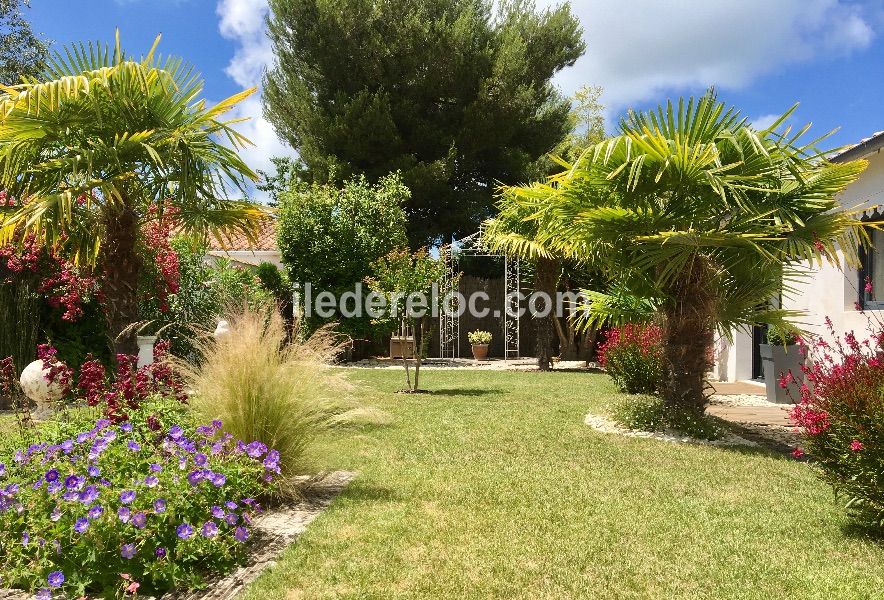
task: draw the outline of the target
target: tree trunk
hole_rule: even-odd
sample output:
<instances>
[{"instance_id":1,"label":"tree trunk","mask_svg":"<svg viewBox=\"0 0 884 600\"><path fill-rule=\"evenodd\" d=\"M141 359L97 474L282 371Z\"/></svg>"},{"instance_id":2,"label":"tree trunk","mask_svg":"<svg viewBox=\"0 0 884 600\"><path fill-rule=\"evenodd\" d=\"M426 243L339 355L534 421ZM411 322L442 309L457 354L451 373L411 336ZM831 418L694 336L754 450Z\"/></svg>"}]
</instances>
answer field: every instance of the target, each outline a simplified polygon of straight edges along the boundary
<instances>
[{"instance_id":1,"label":"tree trunk","mask_svg":"<svg viewBox=\"0 0 884 600\"><path fill-rule=\"evenodd\" d=\"M414 386L413 391L419 391L419 380L420 368L423 358L426 354L426 347L429 337L429 329L430 323L428 317L423 317L417 320L415 331L416 364L415 369Z\"/></svg>"},{"instance_id":2,"label":"tree trunk","mask_svg":"<svg viewBox=\"0 0 884 600\"><path fill-rule=\"evenodd\" d=\"M540 292L546 295L544 302L535 304L538 312L548 311L547 316L539 316L535 317L537 337L536 342L536 353L538 370L545 371L552 369L552 363L554 327L556 318L555 311L555 299L560 268L560 261L554 259L544 258L538 258L536 262L535 281L535 292ZM549 302L549 306L544 305Z\"/></svg>"},{"instance_id":3,"label":"tree trunk","mask_svg":"<svg viewBox=\"0 0 884 600\"><path fill-rule=\"evenodd\" d=\"M663 399L667 407L687 409L701 414L705 409L707 398L705 392L706 375L711 366L708 356L708 350L714 342L714 297L709 280L710 269L703 257L696 257L669 290L671 299L664 309L663 337L665 345L664 353L667 369L663 389Z\"/></svg>"},{"instance_id":4,"label":"tree trunk","mask_svg":"<svg viewBox=\"0 0 884 600\"><path fill-rule=\"evenodd\" d=\"M102 250L104 275L102 289L104 297L104 304L112 351L116 354L138 355L137 337L137 329L132 325L139 321L138 297L138 283L141 266L140 258L137 253L138 221L136 213L130 208L118 208L108 215L105 221L105 237Z\"/></svg>"}]
</instances>

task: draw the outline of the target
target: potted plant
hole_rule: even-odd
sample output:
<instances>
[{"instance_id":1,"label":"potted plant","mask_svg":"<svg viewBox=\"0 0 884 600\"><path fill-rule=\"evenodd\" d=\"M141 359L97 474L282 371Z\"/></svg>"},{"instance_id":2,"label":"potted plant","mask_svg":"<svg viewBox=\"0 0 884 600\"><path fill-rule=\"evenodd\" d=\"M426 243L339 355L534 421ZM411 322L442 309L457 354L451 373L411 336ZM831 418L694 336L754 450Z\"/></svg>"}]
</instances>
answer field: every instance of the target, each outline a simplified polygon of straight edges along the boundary
<instances>
[{"instance_id":1,"label":"potted plant","mask_svg":"<svg viewBox=\"0 0 884 600\"><path fill-rule=\"evenodd\" d=\"M487 357L488 351L488 346L492 339L492 334L486 331L479 330L468 333L468 339L471 345L473 355L475 360L483 360Z\"/></svg>"},{"instance_id":2,"label":"potted plant","mask_svg":"<svg viewBox=\"0 0 884 600\"><path fill-rule=\"evenodd\" d=\"M771 327L766 331L767 343L758 345L762 363L767 397L768 401L788 404L799 398L799 388L803 380L803 374L801 367L804 363L805 356L801 353L798 345L799 339L793 330L780 327ZM788 373L792 373L786 388L780 385L781 378Z\"/></svg>"}]
</instances>

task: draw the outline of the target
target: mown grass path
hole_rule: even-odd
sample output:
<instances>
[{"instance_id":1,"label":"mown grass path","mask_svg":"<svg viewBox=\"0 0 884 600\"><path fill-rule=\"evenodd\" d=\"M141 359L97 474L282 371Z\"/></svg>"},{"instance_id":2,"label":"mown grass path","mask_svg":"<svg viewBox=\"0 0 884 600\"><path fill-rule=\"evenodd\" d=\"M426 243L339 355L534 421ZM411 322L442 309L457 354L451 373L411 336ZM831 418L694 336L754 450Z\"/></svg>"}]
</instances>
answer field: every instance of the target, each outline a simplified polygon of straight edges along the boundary
<instances>
[{"instance_id":1,"label":"mown grass path","mask_svg":"<svg viewBox=\"0 0 884 600\"><path fill-rule=\"evenodd\" d=\"M430 371L422 381L434 394L409 396L391 393L401 385L398 371L352 371L368 402L392 414L393 423L338 431L323 438L317 448L318 467L360 470L360 476L284 555L280 563L249 588L247 600L338 598L797 598L884 598L884 544L848 532L841 504L809 466L760 450L713 448L603 435L582 424L586 411L603 412L617 394L605 376L594 374Z\"/></svg>"}]
</instances>

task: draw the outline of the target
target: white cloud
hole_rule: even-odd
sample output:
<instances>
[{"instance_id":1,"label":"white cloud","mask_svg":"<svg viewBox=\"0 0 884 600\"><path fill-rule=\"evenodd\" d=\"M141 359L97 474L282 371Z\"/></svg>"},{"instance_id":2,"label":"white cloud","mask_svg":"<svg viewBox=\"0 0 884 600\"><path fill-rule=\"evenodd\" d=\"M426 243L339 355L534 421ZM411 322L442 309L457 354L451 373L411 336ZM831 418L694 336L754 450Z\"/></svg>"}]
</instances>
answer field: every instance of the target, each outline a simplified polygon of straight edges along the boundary
<instances>
[{"instance_id":1,"label":"white cloud","mask_svg":"<svg viewBox=\"0 0 884 600\"><path fill-rule=\"evenodd\" d=\"M761 130L765 129L774 123L782 115L778 114L764 114L751 119L751 123L756 129Z\"/></svg>"},{"instance_id":2,"label":"white cloud","mask_svg":"<svg viewBox=\"0 0 884 600\"><path fill-rule=\"evenodd\" d=\"M610 116L635 103L654 99L668 92L703 89L711 85L732 89L744 87L761 75L819 56L843 54L869 46L874 37L873 22L862 5L844 0L742 0L738 2L723 0L573 0L572 9L579 17L584 27L588 53L573 67L559 74L557 81L567 94L584 84L602 85L605 90L603 100ZM539 0L539 6L557 5L560 0Z\"/></svg>"},{"instance_id":3,"label":"white cloud","mask_svg":"<svg viewBox=\"0 0 884 600\"><path fill-rule=\"evenodd\" d=\"M238 46L226 70L227 75L239 85L245 88L260 85L263 71L273 60L272 48L265 30L265 19L268 9L266 0L219 0L216 10L219 17L219 30L224 37L233 40ZM258 93L239 104L231 114L233 118L248 117L249 121L239 124L238 130L253 142L254 146L245 149L239 153L251 168L273 172L270 158L278 156L295 156L296 152L277 137L273 127L263 116L261 99ZM266 199L261 192L255 192L253 197L258 201Z\"/></svg>"}]
</instances>

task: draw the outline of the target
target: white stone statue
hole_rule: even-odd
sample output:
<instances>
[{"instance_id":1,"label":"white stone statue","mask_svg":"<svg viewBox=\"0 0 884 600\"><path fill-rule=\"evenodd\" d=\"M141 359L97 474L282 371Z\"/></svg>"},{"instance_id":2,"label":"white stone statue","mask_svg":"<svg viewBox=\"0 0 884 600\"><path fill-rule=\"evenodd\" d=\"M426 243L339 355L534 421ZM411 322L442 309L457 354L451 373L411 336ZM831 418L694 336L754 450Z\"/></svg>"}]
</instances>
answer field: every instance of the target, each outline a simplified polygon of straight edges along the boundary
<instances>
[{"instance_id":1,"label":"white stone statue","mask_svg":"<svg viewBox=\"0 0 884 600\"><path fill-rule=\"evenodd\" d=\"M220 320L213 335L215 339L219 339L227 336L231 334L228 321L224 320Z\"/></svg>"},{"instance_id":2,"label":"white stone statue","mask_svg":"<svg viewBox=\"0 0 884 600\"><path fill-rule=\"evenodd\" d=\"M33 419L47 419L54 411L54 404L63 396L63 387L57 382L50 383L46 378L50 370L44 367L44 360L38 359L27 365L20 376L21 387L25 395L37 404L37 409L32 414Z\"/></svg>"}]
</instances>

